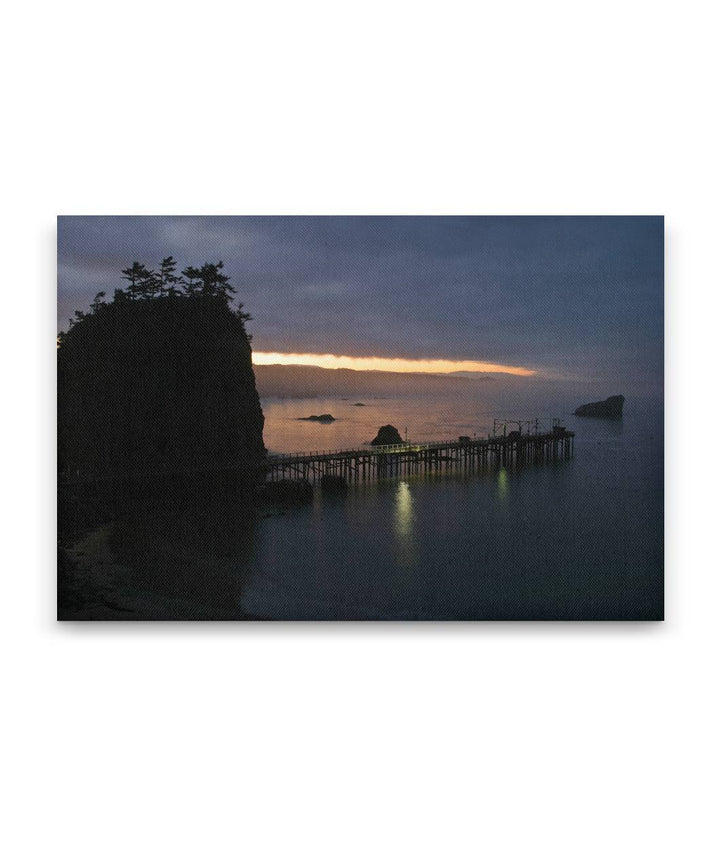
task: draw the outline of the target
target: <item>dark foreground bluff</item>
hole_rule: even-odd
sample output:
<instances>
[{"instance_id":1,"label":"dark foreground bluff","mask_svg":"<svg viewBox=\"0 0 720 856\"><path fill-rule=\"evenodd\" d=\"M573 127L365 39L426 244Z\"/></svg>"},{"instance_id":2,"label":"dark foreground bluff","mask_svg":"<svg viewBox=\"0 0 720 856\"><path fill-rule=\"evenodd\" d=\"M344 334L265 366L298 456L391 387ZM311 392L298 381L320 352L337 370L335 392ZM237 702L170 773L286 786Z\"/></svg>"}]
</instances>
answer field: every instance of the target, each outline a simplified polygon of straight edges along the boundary
<instances>
[{"instance_id":1,"label":"dark foreground bluff","mask_svg":"<svg viewBox=\"0 0 720 856\"><path fill-rule=\"evenodd\" d=\"M182 278L172 275L172 259L163 261L165 277L136 265L124 272L131 283L127 290L117 290L112 301L105 303L99 294L90 313L77 313L69 331L60 336L58 350L58 472L60 484L73 488L70 498L61 490L61 521L78 484L82 497L101 489L117 501L121 484L124 498L159 485L164 495L183 495L205 475L224 472L234 485L250 485L262 476L265 453L262 434L263 419L251 361L251 347L245 328L246 314L229 304L231 289L218 264L186 269Z\"/></svg>"},{"instance_id":2,"label":"dark foreground bluff","mask_svg":"<svg viewBox=\"0 0 720 856\"><path fill-rule=\"evenodd\" d=\"M613 419L618 419L622 418L623 405L625 400L622 394L610 397L603 401L585 404L577 408L574 412L576 416L587 417L595 417Z\"/></svg>"}]
</instances>

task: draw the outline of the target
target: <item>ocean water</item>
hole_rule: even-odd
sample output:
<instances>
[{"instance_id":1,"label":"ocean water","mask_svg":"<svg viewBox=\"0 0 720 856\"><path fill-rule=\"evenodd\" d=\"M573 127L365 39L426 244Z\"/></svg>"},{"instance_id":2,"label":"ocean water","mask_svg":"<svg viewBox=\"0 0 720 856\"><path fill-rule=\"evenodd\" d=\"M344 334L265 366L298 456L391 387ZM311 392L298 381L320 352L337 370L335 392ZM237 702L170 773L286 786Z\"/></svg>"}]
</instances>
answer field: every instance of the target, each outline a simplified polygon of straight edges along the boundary
<instances>
[{"instance_id":1,"label":"ocean water","mask_svg":"<svg viewBox=\"0 0 720 856\"><path fill-rule=\"evenodd\" d=\"M64 587L64 615L77 618L116 618L457 620L470 619L657 619L663 616L663 407L658 400L627 398L623 420L580 419L570 415L579 402L600 398L561 386L530 388L470 384L450 394L392 395L392 390L357 407L355 399L264 399L265 442L271 453L352 448L370 442L381 425L391 423L415 442L488 434L495 418L524 419L559 417L576 435L573 459L471 474L451 473L397 477L351 485L344 495L325 495L318 487L309 505L265 507L250 517L246 508L229 506L223 501L132 511L90 533L68 551L73 568ZM338 420L330 424L302 421L302 417L331 413Z\"/></svg>"},{"instance_id":2,"label":"ocean water","mask_svg":"<svg viewBox=\"0 0 720 856\"><path fill-rule=\"evenodd\" d=\"M459 435L484 436L492 431L494 419L541 419L549 423L550 419L572 412L573 393L554 390L555 394L549 399L546 392L529 392L505 387L498 389L475 383L467 384L467 388L434 395L388 395L359 399L331 398L289 399L262 399L262 406L265 417L264 442L270 453L319 451L361 447L371 442L381 425L392 424L412 443L448 439L456 440ZM332 423L319 423L305 420L308 416L330 414L337 420Z\"/></svg>"},{"instance_id":3,"label":"ocean water","mask_svg":"<svg viewBox=\"0 0 720 856\"><path fill-rule=\"evenodd\" d=\"M371 441L380 425L392 423L413 442L488 433L495 418L560 418L576 435L573 459L470 475L450 474L404 477L354 485L341 497L316 492L312 505L277 510L258 519L242 560L241 609L252 616L280 619L659 619L663 613L663 410L660 401L628 398L621 422L570 416L578 401L571 393L532 395L474 391L466 396L368 399L362 408L350 400L264 400L266 446L273 452L352 448ZM300 421L300 417L331 412L338 420L329 425Z\"/></svg>"}]
</instances>

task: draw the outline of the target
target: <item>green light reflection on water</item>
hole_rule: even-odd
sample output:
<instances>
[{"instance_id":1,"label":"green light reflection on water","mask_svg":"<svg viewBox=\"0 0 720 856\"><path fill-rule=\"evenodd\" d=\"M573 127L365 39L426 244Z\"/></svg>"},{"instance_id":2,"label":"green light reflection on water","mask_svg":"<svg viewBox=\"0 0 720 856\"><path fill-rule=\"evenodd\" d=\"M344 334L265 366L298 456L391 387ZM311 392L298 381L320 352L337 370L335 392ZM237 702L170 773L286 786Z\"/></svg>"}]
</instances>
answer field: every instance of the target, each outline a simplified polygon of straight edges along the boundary
<instances>
[{"instance_id":1,"label":"green light reflection on water","mask_svg":"<svg viewBox=\"0 0 720 856\"><path fill-rule=\"evenodd\" d=\"M509 494L509 484L508 473L505 468L501 468L498 473L497 493L498 497L501 501L506 501Z\"/></svg>"}]
</instances>

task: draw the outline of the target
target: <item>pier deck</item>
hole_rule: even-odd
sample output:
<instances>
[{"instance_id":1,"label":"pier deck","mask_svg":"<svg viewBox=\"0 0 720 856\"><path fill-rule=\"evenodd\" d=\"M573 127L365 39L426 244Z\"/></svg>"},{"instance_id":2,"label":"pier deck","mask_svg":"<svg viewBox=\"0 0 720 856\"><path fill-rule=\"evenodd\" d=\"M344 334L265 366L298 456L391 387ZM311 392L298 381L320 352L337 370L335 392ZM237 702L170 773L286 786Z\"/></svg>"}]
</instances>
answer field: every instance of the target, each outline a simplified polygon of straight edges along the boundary
<instances>
[{"instance_id":1,"label":"pier deck","mask_svg":"<svg viewBox=\"0 0 720 856\"><path fill-rule=\"evenodd\" d=\"M472 471L494 466L501 467L526 463L539 463L572 457L574 449L574 433L563 429L555 429L547 433L525 434L513 432L506 436L440 441L422 444L405 443L391 446L371 446L353 449L277 455L268 456L266 464L267 481L273 482L288 479L303 479L313 483L325 475L341 476L350 482L412 474L447 471L451 469Z\"/></svg>"}]
</instances>

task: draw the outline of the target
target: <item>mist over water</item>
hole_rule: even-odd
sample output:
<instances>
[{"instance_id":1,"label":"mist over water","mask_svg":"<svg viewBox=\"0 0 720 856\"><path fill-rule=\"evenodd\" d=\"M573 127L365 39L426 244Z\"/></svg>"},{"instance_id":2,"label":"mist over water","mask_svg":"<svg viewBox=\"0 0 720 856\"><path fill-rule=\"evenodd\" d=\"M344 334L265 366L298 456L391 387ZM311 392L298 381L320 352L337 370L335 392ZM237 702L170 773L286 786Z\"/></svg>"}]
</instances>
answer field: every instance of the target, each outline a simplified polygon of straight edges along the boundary
<instances>
[{"instance_id":1,"label":"mist over water","mask_svg":"<svg viewBox=\"0 0 720 856\"><path fill-rule=\"evenodd\" d=\"M266 446L273 452L358 447L372 439L381 424L392 423L415 442L489 433L494 418L560 418L576 435L573 460L467 476L459 473L407 477L352 485L346 496L323 496L319 490L311 507L294 508L258 521L242 596L242 608L250 614L277 618L434 619L649 619L663 616L663 417L661 401L628 398L623 421L574 418L570 413L582 402L574 389L558 387L552 400L546 387L537 393L477 390L466 396L407 397L368 399L364 408L339 399L263 400ZM339 421L328 425L299 421L300 417L329 412Z\"/></svg>"}]
</instances>

